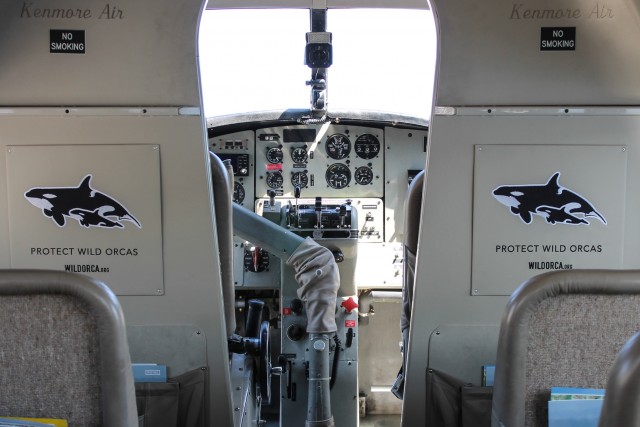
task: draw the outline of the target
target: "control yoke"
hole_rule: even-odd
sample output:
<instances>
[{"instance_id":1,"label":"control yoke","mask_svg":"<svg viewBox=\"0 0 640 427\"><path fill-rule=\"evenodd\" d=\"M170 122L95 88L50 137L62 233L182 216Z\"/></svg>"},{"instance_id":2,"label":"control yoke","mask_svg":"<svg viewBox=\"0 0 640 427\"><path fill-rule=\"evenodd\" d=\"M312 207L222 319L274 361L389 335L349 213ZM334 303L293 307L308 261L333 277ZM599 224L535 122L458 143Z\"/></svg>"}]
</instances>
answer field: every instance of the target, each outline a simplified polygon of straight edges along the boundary
<instances>
[{"instance_id":1,"label":"control yoke","mask_svg":"<svg viewBox=\"0 0 640 427\"><path fill-rule=\"evenodd\" d=\"M307 329L312 350L309 359L309 383L307 420L306 426L329 427L334 425L330 402L329 347L329 336L337 331L335 318L337 294L339 287L339 278L338 267L332 252L309 238L305 239L234 203L233 208L233 221L235 234L262 247L286 262L295 272L295 279L299 286L297 293L299 298L305 303L307 315Z\"/></svg>"}]
</instances>

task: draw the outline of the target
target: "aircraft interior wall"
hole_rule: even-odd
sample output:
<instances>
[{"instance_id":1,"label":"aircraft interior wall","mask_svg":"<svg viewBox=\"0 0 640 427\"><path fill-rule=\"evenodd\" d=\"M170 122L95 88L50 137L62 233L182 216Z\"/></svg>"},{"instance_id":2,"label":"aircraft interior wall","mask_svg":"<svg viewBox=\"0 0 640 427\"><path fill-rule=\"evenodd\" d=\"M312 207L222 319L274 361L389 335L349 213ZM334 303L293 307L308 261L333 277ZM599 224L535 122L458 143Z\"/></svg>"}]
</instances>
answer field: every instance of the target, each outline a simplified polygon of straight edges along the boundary
<instances>
[{"instance_id":1,"label":"aircraft interior wall","mask_svg":"<svg viewBox=\"0 0 640 427\"><path fill-rule=\"evenodd\" d=\"M90 274L110 285L119 298L125 314L133 362L167 364L170 378L195 371L207 399L199 412L190 414L202 426L211 415L223 426L233 423L217 246L205 121L202 114L196 52L199 18L204 5L202 1L137 1L124 4L98 0L78 2L68 0L1 3L0 25L3 29L0 51L4 65L0 73L0 173L8 184L0 186L0 268L49 268ZM118 209L116 216L108 216L103 206L93 202L96 197Z\"/></svg>"},{"instance_id":2,"label":"aircraft interior wall","mask_svg":"<svg viewBox=\"0 0 640 427\"><path fill-rule=\"evenodd\" d=\"M431 124L414 299L408 372L403 411L403 425L425 425L426 376L437 370L478 386L481 382L481 366L494 363L498 330L505 303L517 286L530 277L548 270L586 268L637 268L637 224L631 219L638 205L637 188L640 178L632 166L637 161L639 125L637 68L639 55L632 42L639 35L637 2L524 2L498 1L483 5L470 1L435 1L431 3L438 23L439 48L434 113ZM570 212L549 198L549 190L571 195L584 212L561 217L557 214ZM548 204L534 204L526 198L536 191Z\"/></svg>"},{"instance_id":3,"label":"aircraft interior wall","mask_svg":"<svg viewBox=\"0 0 640 427\"><path fill-rule=\"evenodd\" d=\"M585 268L638 268L640 226L632 219L640 204L640 173L632 166L639 162L640 100L639 6L636 1L496 1L483 5L470 0L432 2L438 25L439 48L434 111L428 134L426 125L403 126L388 122L346 121L324 125L271 122L207 134L198 79L196 37L203 1L143 0L120 6L106 0L0 3L0 53L6 66L0 67L0 172L8 185L0 185L0 268L50 268L91 274L113 287L125 311L133 362L167 363L170 377L199 372L209 399L198 417L227 426L245 416L235 403L243 401L245 390L255 393L245 360L229 356L224 321L220 261L213 202L209 150L238 160L237 153L249 154L250 168L235 179L243 186L244 206L275 222L297 219L331 217L335 229L342 232L347 211L357 225L339 245L340 233L326 237L325 246L342 249L340 300L356 296L364 289L400 291L401 284L403 197L408 182L427 162L402 425L427 425L425 376L437 370L478 386L483 365L494 363L500 318L509 295L524 280L543 271ZM267 302L280 292L277 312L288 309L277 326L286 363L297 363L290 376L305 385L306 348L297 335L296 280L275 261L266 270L261 250L236 237L234 279L239 295L258 296ZM358 392L390 380L375 373L401 357L384 351L377 361L358 359L358 350L372 352L374 340L389 333L376 335L372 329L391 317L388 306L353 335L357 312L339 309L339 336L350 343L337 361L343 374L338 385L350 399L334 400L336 417L357 425ZM361 141L360 148L384 150L379 155L328 155L330 138L339 146L342 137ZM305 407L287 395L287 378L282 376L280 410L289 416L283 426L305 418ZM398 411L398 403L373 395L368 402L382 412ZM316 162L294 160L295 148L307 148L318 145ZM88 198L96 196L115 206L119 214L110 216ZM319 185L300 184L302 171ZM330 201L313 209L316 196ZM307 399L301 384L299 400Z\"/></svg>"}]
</instances>

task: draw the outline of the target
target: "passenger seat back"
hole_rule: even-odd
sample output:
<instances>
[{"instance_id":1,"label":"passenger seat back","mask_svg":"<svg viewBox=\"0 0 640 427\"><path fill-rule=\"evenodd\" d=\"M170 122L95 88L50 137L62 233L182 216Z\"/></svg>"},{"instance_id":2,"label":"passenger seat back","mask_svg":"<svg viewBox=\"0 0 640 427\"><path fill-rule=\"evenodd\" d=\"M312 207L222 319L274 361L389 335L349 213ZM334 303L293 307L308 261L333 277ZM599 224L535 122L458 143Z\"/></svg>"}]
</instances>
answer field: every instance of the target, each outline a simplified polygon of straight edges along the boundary
<instances>
[{"instance_id":1,"label":"passenger seat back","mask_svg":"<svg viewBox=\"0 0 640 427\"><path fill-rule=\"evenodd\" d=\"M613 367L610 372L607 384L603 407L599 422L599 427L634 427L640 425L640 333L633 336L625 345L617 356Z\"/></svg>"},{"instance_id":2,"label":"passenger seat back","mask_svg":"<svg viewBox=\"0 0 640 427\"><path fill-rule=\"evenodd\" d=\"M87 277L69 273L39 270L2 270L0 274L0 416L51 418L65 419L70 427L137 427L137 417L134 386L123 315L116 297L103 283Z\"/></svg>"},{"instance_id":3,"label":"passenger seat back","mask_svg":"<svg viewBox=\"0 0 640 427\"><path fill-rule=\"evenodd\" d=\"M551 387L605 388L610 369L618 352L630 336L640 329L640 271L576 270L547 273L534 277L519 287L509 300L501 324L496 366L492 417L494 426L547 426L549 400Z\"/></svg>"}]
</instances>

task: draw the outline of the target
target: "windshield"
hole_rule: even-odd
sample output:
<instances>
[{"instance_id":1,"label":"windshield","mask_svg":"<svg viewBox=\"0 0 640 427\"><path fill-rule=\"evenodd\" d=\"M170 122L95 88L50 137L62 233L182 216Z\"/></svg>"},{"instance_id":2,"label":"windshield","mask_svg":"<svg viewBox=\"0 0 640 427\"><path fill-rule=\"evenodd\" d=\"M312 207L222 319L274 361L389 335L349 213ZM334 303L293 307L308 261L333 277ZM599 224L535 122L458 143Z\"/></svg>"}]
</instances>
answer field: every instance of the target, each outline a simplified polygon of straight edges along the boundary
<instances>
[{"instance_id":1,"label":"windshield","mask_svg":"<svg viewBox=\"0 0 640 427\"><path fill-rule=\"evenodd\" d=\"M309 11L304 9L291 10L275 9L243 10L205 10L200 26L199 51L204 110L207 117L249 112L309 108L310 90L305 84L311 77L311 69L304 65L305 33L309 32ZM436 50L436 34L432 12L426 10L364 9L332 9L328 11L327 28L333 35L333 64L328 71L328 111L360 110L389 112L429 119L431 112Z\"/></svg>"}]
</instances>

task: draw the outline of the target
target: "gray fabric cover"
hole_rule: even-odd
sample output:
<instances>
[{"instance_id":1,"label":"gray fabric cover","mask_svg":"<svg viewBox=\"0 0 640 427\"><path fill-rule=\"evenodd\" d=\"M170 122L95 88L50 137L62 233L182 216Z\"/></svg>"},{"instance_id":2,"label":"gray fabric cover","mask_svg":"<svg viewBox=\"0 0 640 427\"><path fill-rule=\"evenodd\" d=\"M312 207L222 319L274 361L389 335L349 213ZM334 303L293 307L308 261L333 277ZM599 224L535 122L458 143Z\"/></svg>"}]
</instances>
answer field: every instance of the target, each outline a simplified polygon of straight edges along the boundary
<instances>
[{"instance_id":1,"label":"gray fabric cover","mask_svg":"<svg viewBox=\"0 0 640 427\"><path fill-rule=\"evenodd\" d=\"M180 392L179 391L180 385L174 382L160 383L135 383L139 422L139 427L177 427L179 424L178 416Z\"/></svg>"},{"instance_id":2,"label":"gray fabric cover","mask_svg":"<svg viewBox=\"0 0 640 427\"><path fill-rule=\"evenodd\" d=\"M133 427L137 425L134 387L122 311L114 294L103 283L84 276L56 271L34 270L0 270L0 414L10 416L67 418L70 427Z\"/></svg>"},{"instance_id":3,"label":"gray fabric cover","mask_svg":"<svg viewBox=\"0 0 640 427\"><path fill-rule=\"evenodd\" d=\"M617 356L613 367L610 372L609 379L607 383L605 397L598 427L636 427L640 425L640 334L636 334L628 341Z\"/></svg>"},{"instance_id":4,"label":"gray fabric cover","mask_svg":"<svg viewBox=\"0 0 640 427\"><path fill-rule=\"evenodd\" d=\"M236 329L235 308L235 292L233 272L233 226L232 222L233 214L232 208L233 186L233 179L229 177L227 169L220 158L214 153L210 151L211 176L214 198L217 241L219 247L221 278L226 331L228 337L234 334Z\"/></svg>"},{"instance_id":5,"label":"gray fabric cover","mask_svg":"<svg viewBox=\"0 0 640 427\"><path fill-rule=\"evenodd\" d=\"M461 427L489 427L491 424L491 416L492 396L493 392L492 387L476 387L468 385L461 389Z\"/></svg>"},{"instance_id":6,"label":"gray fabric cover","mask_svg":"<svg viewBox=\"0 0 640 427\"><path fill-rule=\"evenodd\" d=\"M640 271L598 270L575 270L546 273L535 277L524 283L514 292L507 305L502 321L498 346L492 415L493 426L547 426L547 404L550 386L559 386L604 388L609 370L617 353L628 337L640 328Z\"/></svg>"},{"instance_id":7,"label":"gray fabric cover","mask_svg":"<svg viewBox=\"0 0 640 427\"><path fill-rule=\"evenodd\" d=\"M66 419L71 425L92 427L101 425L101 399L99 363L97 328L95 320L78 298L66 295L23 295L0 297L0 324L2 328L0 335L0 385L0 413L15 416L45 417Z\"/></svg>"},{"instance_id":8,"label":"gray fabric cover","mask_svg":"<svg viewBox=\"0 0 640 427\"><path fill-rule=\"evenodd\" d=\"M488 427L491 423L491 407L492 391L491 387L477 387L467 384L452 376L435 370L429 369L427 373L426 384L426 412L427 416L425 425L435 427Z\"/></svg>"},{"instance_id":9,"label":"gray fabric cover","mask_svg":"<svg viewBox=\"0 0 640 427\"><path fill-rule=\"evenodd\" d=\"M425 172L421 171L412 181L409 187L404 207L405 212L404 229L404 251L403 304L401 316L401 331L408 330L410 323L412 305L414 288L416 257L418 249L418 243L421 215L422 196ZM405 349L407 344L405 341Z\"/></svg>"},{"instance_id":10,"label":"gray fabric cover","mask_svg":"<svg viewBox=\"0 0 640 427\"><path fill-rule=\"evenodd\" d=\"M320 245L308 237L292 254L285 263L295 270L295 278L299 286L297 293L299 298L304 301L307 314L307 333L331 333L337 331L335 317L337 293L340 285L339 271L333 255L330 250Z\"/></svg>"},{"instance_id":11,"label":"gray fabric cover","mask_svg":"<svg viewBox=\"0 0 640 427\"><path fill-rule=\"evenodd\" d=\"M426 388L426 426L459 427L460 423L461 410L460 405L460 390L465 384L454 377L443 372L439 372L434 370L427 371Z\"/></svg>"},{"instance_id":12,"label":"gray fabric cover","mask_svg":"<svg viewBox=\"0 0 640 427\"><path fill-rule=\"evenodd\" d=\"M404 260L403 277L402 300L402 309L400 323L403 342L403 362L397 377L390 391L399 399L404 399L404 388L405 376L408 354L408 340L415 282L415 272L421 215L422 196L425 173L424 169L415 176L408 188L404 206L404 228L403 233L404 237L403 254Z\"/></svg>"},{"instance_id":13,"label":"gray fabric cover","mask_svg":"<svg viewBox=\"0 0 640 427\"><path fill-rule=\"evenodd\" d=\"M168 383L136 383L136 397L138 405L139 427L207 427L209 418L208 409L208 370L205 366L185 373L179 376L168 379Z\"/></svg>"}]
</instances>

